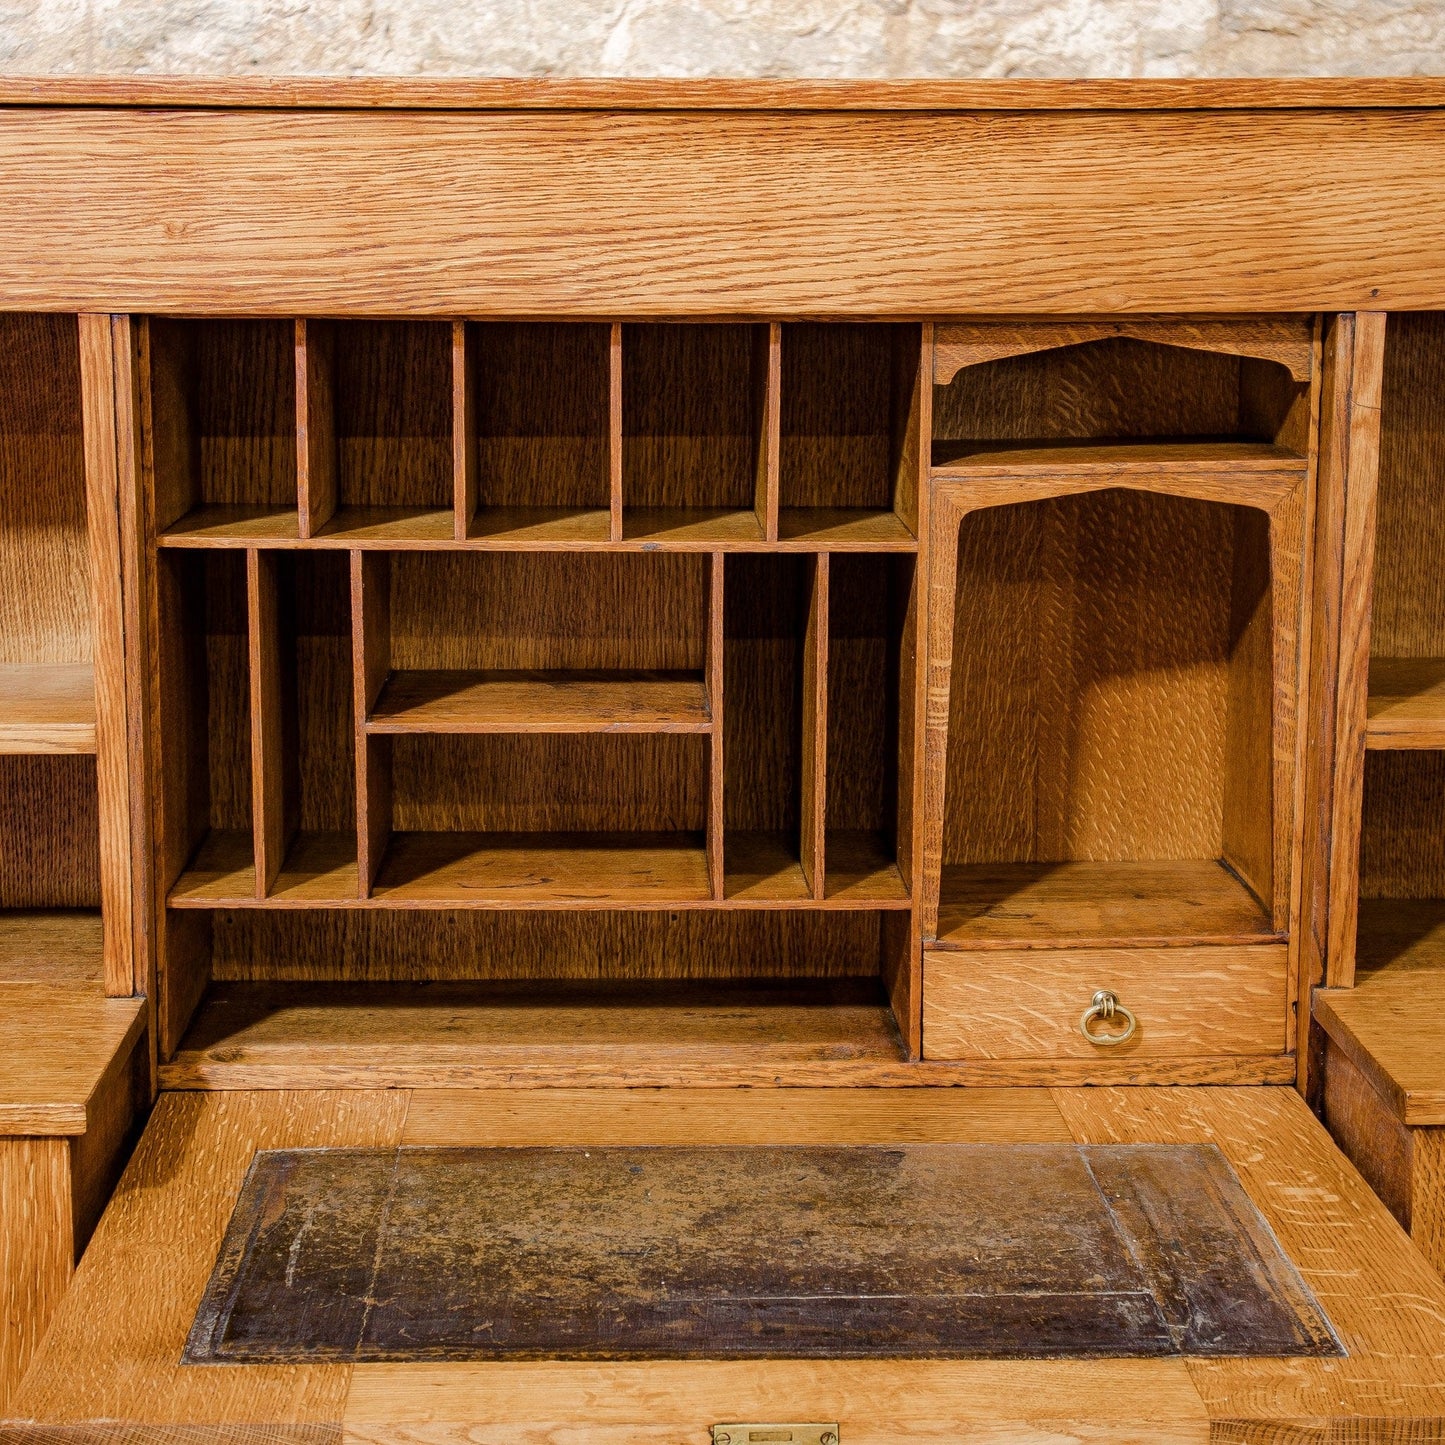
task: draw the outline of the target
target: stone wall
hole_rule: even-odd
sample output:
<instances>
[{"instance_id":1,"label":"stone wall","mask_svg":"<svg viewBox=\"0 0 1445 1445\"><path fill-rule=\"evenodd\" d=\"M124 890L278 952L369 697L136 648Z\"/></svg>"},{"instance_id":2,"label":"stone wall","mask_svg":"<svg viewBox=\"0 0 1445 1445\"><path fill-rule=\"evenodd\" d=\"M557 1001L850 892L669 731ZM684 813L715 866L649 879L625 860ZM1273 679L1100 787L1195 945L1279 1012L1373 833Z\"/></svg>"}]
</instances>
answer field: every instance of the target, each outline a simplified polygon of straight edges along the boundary
<instances>
[{"instance_id":1,"label":"stone wall","mask_svg":"<svg viewBox=\"0 0 1445 1445\"><path fill-rule=\"evenodd\" d=\"M76 73L674 76L939 77L1066 76L1392 75L1445 73L1445 0L363 0L361 0L0 0L0 69L13 74Z\"/></svg>"}]
</instances>

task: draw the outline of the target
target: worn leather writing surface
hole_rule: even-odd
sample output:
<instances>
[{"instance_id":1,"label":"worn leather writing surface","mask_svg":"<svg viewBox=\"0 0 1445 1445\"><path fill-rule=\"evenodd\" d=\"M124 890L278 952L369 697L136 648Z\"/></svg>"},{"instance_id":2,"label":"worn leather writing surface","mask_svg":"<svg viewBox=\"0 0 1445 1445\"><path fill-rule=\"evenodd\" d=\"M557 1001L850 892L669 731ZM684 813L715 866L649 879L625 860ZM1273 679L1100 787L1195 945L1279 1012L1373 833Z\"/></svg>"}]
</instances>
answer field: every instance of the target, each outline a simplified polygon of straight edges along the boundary
<instances>
[{"instance_id":1,"label":"worn leather writing surface","mask_svg":"<svg viewBox=\"0 0 1445 1445\"><path fill-rule=\"evenodd\" d=\"M1309 1355L1339 1352L1329 1325L1220 1153L1208 1146L1085 1146L1011 1145L304 1150L258 1153L248 1175L186 1349L189 1362L798 1357L1016 1357L1130 1355Z\"/></svg>"}]
</instances>

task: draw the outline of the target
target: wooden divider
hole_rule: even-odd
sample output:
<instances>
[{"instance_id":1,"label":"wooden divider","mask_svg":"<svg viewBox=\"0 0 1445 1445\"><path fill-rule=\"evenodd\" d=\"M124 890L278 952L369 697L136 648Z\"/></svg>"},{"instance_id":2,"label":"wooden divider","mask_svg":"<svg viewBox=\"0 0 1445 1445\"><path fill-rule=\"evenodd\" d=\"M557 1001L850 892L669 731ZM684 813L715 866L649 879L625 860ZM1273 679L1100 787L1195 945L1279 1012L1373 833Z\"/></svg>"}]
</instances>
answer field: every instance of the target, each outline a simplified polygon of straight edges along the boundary
<instances>
[{"instance_id":1,"label":"wooden divider","mask_svg":"<svg viewBox=\"0 0 1445 1445\"><path fill-rule=\"evenodd\" d=\"M825 898L829 636L829 556L825 552L811 559L802 673L802 780L800 854L805 883L813 900Z\"/></svg>"},{"instance_id":2,"label":"wooden divider","mask_svg":"<svg viewBox=\"0 0 1445 1445\"><path fill-rule=\"evenodd\" d=\"M609 541L620 542L623 536L623 331L621 322L613 322L610 329L609 342L608 413Z\"/></svg>"},{"instance_id":3,"label":"wooden divider","mask_svg":"<svg viewBox=\"0 0 1445 1445\"><path fill-rule=\"evenodd\" d=\"M724 728L724 679L723 656L725 581L725 559L723 553L712 553L708 559L706 642L704 685L711 721L708 755L709 768L706 831L709 876L713 900L722 901L725 895Z\"/></svg>"},{"instance_id":4,"label":"wooden divider","mask_svg":"<svg viewBox=\"0 0 1445 1445\"><path fill-rule=\"evenodd\" d=\"M370 897L391 829L392 805L391 738L367 734L366 720L390 673L390 558L384 554L357 551L351 554L357 829L358 893L361 898Z\"/></svg>"},{"instance_id":5,"label":"wooden divider","mask_svg":"<svg viewBox=\"0 0 1445 1445\"><path fill-rule=\"evenodd\" d=\"M778 541L779 532L779 469L781 394L782 328L777 321L768 325L766 338L755 348L754 365L755 406L762 417L757 458L756 511L763 538L770 543Z\"/></svg>"},{"instance_id":6,"label":"wooden divider","mask_svg":"<svg viewBox=\"0 0 1445 1445\"><path fill-rule=\"evenodd\" d=\"M453 429L454 537L457 541L466 541L478 507L479 493L477 433L477 388L475 347L470 346L466 321L458 320L452 323L452 425Z\"/></svg>"},{"instance_id":7,"label":"wooden divider","mask_svg":"<svg viewBox=\"0 0 1445 1445\"><path fill-rule=\"evenodd\" d=\"M283 866L286 850L296 829L294 797L286 786L287 746L285 719L287 704L281 632L280 558L274 553L250 549L246 553L247 572L249 685L253 832L256 897L266 898Z\"/></svg>"},{"instance_id":8,"label":"wooden divider","mask_svg":"<svg viewBox=\"0 0 1445 1445\"><path fill-rule=\"evenodd\" d=\"M328 323L300 320L295 323L296 369L296 401L299 534L303 540L316 537L335 512L338 504L334 402L334 330Z\"/></svg>"}]
</instances>

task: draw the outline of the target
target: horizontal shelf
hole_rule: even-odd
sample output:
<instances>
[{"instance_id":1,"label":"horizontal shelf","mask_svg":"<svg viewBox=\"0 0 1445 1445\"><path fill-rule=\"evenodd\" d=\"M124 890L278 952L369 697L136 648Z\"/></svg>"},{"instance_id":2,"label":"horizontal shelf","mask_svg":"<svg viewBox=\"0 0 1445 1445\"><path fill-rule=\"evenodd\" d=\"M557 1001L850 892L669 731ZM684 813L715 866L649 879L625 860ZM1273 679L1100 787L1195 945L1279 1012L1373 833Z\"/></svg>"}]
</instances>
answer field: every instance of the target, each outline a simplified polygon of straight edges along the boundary
<instances>
[{"instance_id":1,"label":"horizontal shelf","mask_svg":"<svg viewBox=\"0 0 1445 1445\"><path fill-rule=\"evenodd\" d=\"M709 733L714 727L701 674L650 672L619 673L404 671L391 674L364 726L373 734L496 733Z\"/></svg>"},{"instance_id":2,"label":"horizontal shelf","mask_svg":"<svg viewBox=\"0 0 1445 1445\"><path fill-rule=\"evenodd\" d=\"M253 842L250 832L213 830L207 834L193 858L172 889L169 905L178 908L293 907L335 906L340 901L356 902L359 889L354 836L346 833L299 833L292 841L270 895L264 901L256 898Z\"/></svg>"},{"instance_id":3,"label":"horizontal shelf","mask_svg":"<svg viewBox=\"0 0 1445 1445\"><path fill-rule=\"evenodd\" d=\"M0 666L0 754L95 754L96 734L93 669L87 664L28 664Z\"/></svg>"},{"instance_id":4,"label":"horizontal shelf","mask_svg":"<svg viewBox=\"0 0 1445 1445\"><path fill-rule=\"evenodd\" d=\"M297 509L206 505L184 516L157 539L166 548L255 548L544 551L853 551L913 552L918 541L894 512L836 509L782 509L777 542L766 542L757 514L750 510L629 509L624 512L622 540L611 541L607 510L483 508L471 520L465 541L455 538L453 511L379 508L343 508L312 539L300 539Z\"/></svg>"},{"instance_id":5,"label":"horizontal shelf","mask_svg":"<svg viewBox=\"0 0 1445 1445\"><path fill-rule=\"evenodd\" d=\"M1313 1015L1334 1046L1345 1052L1403 1124L1413 1128L1445 1126L1445 899L1361 899L1359 910L1355 987L1315 990Z\"/></svg>"},{"instance_id":6,"label":"horizontal shelf","mask_svg":"<svg viewBox=\"0 0 1445 1445\"><path fill-rule=\"evenodd\" d=\"M1371 750L1445 749L1445 658L1375 658L1370 661L1366 745Z\"/></svg>"},{"instance_id":7,"label":"horizontal shelf","mask_svg":"<svg viewBox=\"0 0 1445 1445\"><path fill-rule=\"evenodd\" d=\"M1096 442L934 442L931 472L934 478L977 481L1022 478L1070 477L1086 482L1132 470L1181 477L1223 474L1290 480L1304 477L1307 458L1271 443L1229 440L1184 439L1180 440L1104 440Z\"/></svg>"},{"instance_id":8,"label":"horizontal shelf","mask_svg":"<svg viewBox=\"0 0 1445 1445\"><path fill-rule=\"evenodd\" d=\"M720 984L695 981L652 985L472 984L393 985L232 983L211 985L173 1060L161 1066L161 1085L168 1088L389 1087L461 1086L520 1076L535 1084L594 1083L600 1069L636 1082L662 1084L727 1077L731 1082L776 1083L798 1070L800 1083L821 1067L870 1083L872 1071L903 1065L903 1051L893 1019L875 980Z\"/></svg>"},{"instance_id":9,"label":"horizontal shelf","mask_svg":"<svg viewBox=\"0 0 1445 1445\"><path fill-rule=\"evenodd\" d=\"M795 839L786 834L766 832L730 832L725 834L724 889L726 902L797 906L908 909L911 901L891 851L878 835L855 832L830 832L825 839L825 899L813 900L807 887Z\"/></svg>"},{"instance_id":10,"label":"horizontal shelf","mask_svg":"<svg viewBox=\"0 0 1445 1445\"><path fill-rule=\"evenodd\" d=\"M0 983L41 983L83 986L100 995L104 985L103 926L100 910L6 910L0 914Z\"/></svg>"},{"instance_id":11,"label":"horizontal shelf","mask_svg":"<svg viewBox=\"0 0 1445 1445\"><path fill-rule=\"evenodd\" d=\"M1251 891L1226 866L1214 860L1171 860L1136 862L1072 862L1033 864L949 865L943 868L937 941L925 945L933 949L973 950L993 948L1147 947L1278 942L1283 938Z\"/></svg>"},{"instance_id":12,"label":"horizontal shelf","mask_svg":"<svg viewBox=\"0 0 1445 1445\"><path fill-rule=\"evenodd\" d=\"M0 1136L81 1136L93 1126L97 1109L104 1109L100 1086L127 1060L146 1023L145 999L137 997L108 998L95 983L13 982L0 980L0 1016L6 1020L7 1045L0 1063Z\"/></svg>"},{"instance_id":13,"label":"horizontal shelf","mask_svg":"<svg viewBox=\"0 0 1445 1445\"><path fill-rule=\"evenodd\" d=\"M783 508L779 512L779 545L819 551L845 551L850 550L911 552L917 550L917 539L896 512L885 510Z\"/></svg>"},{"instance_id":14,"label":"horizontal shelf","mask_svg":"<svg viewBox=\"0 0 1445 1445\"><path fill-rule=\"evenodd\" d=\"M909 902L896 865L868 835L834 835L838 870L824 900L807 896L798 859L774 834L733 835L729 840L729 870L736 865L722 901L712 898L702 834L529 834L417 832L392 834L371 897L359 898L355 841L350 834L302 833L294 839L268 897L256 898L252 841L248 832L212 831L173 888L167 902L173 909L480 908L712 909L738 907L858 911L908 908Z\"/></svg>"}]
</instances>

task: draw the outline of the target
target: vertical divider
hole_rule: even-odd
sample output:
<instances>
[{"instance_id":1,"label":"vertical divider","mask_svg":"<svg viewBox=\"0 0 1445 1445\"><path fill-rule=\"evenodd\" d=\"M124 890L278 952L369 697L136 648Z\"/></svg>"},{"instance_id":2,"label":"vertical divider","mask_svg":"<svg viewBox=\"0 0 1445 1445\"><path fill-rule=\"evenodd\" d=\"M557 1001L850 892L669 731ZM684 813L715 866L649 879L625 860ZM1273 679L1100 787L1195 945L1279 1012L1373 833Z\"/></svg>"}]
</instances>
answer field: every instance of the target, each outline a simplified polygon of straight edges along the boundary
<instances>
[{"instance_id":1,"label":"vertical divider","mask_svg":"<svg viewBox=\"0 0 1445 1445\"><path fill-rule=\"evenodd\" d=\"M900 936L882 959L883 977L909 1059L922 1057L923 939L936 934L941 869L942 790L932 797L937 814L930 816L928 742L929 667L950 664L951 646L930 657L932 608L952 608L957 532L940 530L950 551L947 586L934 591L930 478L932 450L935 341L933 322L924 322L918 333L918 354L914 360L908 332L895 371L899 411L908 402L895 475L895 509L918 538L918 548L904 614L899 659L898 759L896 856L901 877L913 900L905 937Z\"/></svg>"},{"instance_id":2,"label":"vertical divider","mask_svg":"<svg viewBox=\"0 0 1445 1445\"><path fill-rule=\"evenodd\" d=\"M829 554L819 554L813 559L804 643L802 715L802 782L800 855L805 882L813 899L820 900L825 897L826 778L829 627Z\"/></svg>"},{"instance_id":3,"label":"vertical divider","mask_svg":"<svg viewBox=\"0 0 1445 1445\"><path fill-rule=\"evenodd\" d=\"M296 400L299 534L302 539L314 538L336 512L338 500L334 414L334 332L328 323L298 319L295 324Z\"/></svg>"},{"instance_id":4,"label":"vertical divider","mask_svg":"<svg viewBox=\"0 0 1445 1445\"><path fill-rule=\"evenodd\" d=\"M771 322L755 351L753 369L755 404L760 420L760 433L756 464L755 495L755 510L764 541L775 542L779 539L779 469L781 398L781 323Z\"/></svg>"},{"instance_id":5,"label":"vertical divider","mask_svg":"<svg viewBox=\"0 0 1445 1445\"><path fill-rule=\"evenodd\" d=\"M256 897L267 898L283 865L286 849L296 830L294 790L287 787L286 766L295 749L288 749L285 728L288 703L282 639L282 607L278 555L253 548L247 550L247 583L253 835Z\"/></svg>"},{"instance_id":6,"label":"vertical divider","mask_svg":"<svg viewBox=\"0 0 1445 1445\"><path fill-rule=\"evenodd\" d=\"M609 541L620 542L623 538L623 363L622 322L613 322L611 327L609 353Z\"/></svg>"},{"instance_id":7,"label":"vertical divider","mask_svg":"<svg viewBox=\"0 0 1445 1445\"><path fill-rule=\"evenodd\" d=\"M707 816L707 852L710 883L714 900L721 901L724 897L725 867L724 852L724 734L723 653L724 619L724 553L716 552L709 555L706 648L704 684L712 723L709 745L709 774Z\"/></svg>"},{"instance_id":8,"label":"vertical divider","mask_svg":"<svg viewBox=\"0 0 1445 1445\"><path fill-rule=\"evenodd\" d=\"M132 377L128 353L117 358L109 314L80 314L79 321L87 525L94 634L94 668L101 907L105 990L111 996L149 992L142 981L138 987L133 952L134 887L132 870L131 763L127 737L127 693L121 490L135 487L134 467L121 465L121 454L133 460L133 446L122 446L121 427L131 430Z\"/></svg>"},{"instance_id":9,"label":"vertical divider","mask_svg":"<svg viewBox=\"0 0 1445 1445\"><path fill-rule=\"evenodd\" d=\"M358 897L370 897L391 830L392 800L391 739L368 734L365 722L390 672L390 557L384 552L356 551L351 553L351 594L352 606L357 828Z\"/></svg>"},{"instance_id":10,"label":"vertical divider","mask_svg":"<svg viewBox=\"0 0 1445 1445\"><path fill-rule=\"evenodd\" d=\"M457 541L465 541L478 506L479 492L477 430L477 346L469 341L465 320L455 320L452 331L454 523L454 536Z\"/></svg>"},{"instance_id":11,"label":"vertical divider","mask_svg":"<svg viewBox=\"0 0 1445 1445\"><path fill-rule=\"evenodd\" d=\"M928 473L931 462L931 425L933 373L933 339L931 322L922 326L904 325L895 328L893 346L891 471L894 513L922 543L926 522Z\"/></svg>"}]
</instances>

